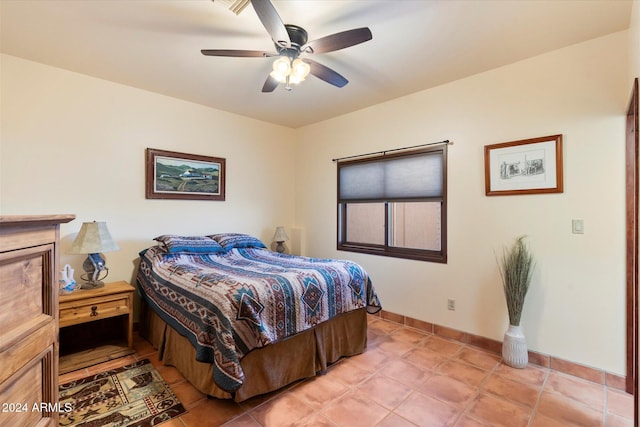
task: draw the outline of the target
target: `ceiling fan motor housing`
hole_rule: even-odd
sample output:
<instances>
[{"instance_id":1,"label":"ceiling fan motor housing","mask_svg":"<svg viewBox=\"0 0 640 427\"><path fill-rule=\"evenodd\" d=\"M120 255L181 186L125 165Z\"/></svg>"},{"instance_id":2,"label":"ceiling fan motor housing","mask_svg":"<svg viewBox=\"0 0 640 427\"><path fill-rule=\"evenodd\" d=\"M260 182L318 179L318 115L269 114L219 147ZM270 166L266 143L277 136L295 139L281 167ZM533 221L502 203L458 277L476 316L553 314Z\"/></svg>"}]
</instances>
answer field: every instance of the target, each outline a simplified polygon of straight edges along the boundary
<instances>
[{"instance_id":1,"label":"ceiling fan motor housing","mask_svg":"<svg viewBox=\"0 0 640 427\"><path fill-rule=\"evenodd\" d=\"M308 34L305 29L301 27L296 25L286 24L285 27L290 39L291 45L289 48L281 46L277 43L275 43L276 48L279 54L288 56L293 59L298 57L300 53L300 48L307 43L308 39Z\"/></svg>"}]
</instances>

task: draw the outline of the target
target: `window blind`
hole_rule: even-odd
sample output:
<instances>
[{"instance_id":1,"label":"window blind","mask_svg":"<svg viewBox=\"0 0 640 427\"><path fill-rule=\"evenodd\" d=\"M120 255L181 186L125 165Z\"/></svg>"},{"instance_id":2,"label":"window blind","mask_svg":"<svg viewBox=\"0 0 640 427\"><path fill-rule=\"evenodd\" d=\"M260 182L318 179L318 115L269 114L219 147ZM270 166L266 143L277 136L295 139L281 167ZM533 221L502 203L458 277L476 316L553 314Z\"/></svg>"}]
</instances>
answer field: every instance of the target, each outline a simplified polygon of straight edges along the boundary
<instances>
[{"instance_id":1,"label":"window blind","mask_svg":"<svg viewBox=\"0 0 640 427\"><path fill-rule=\"evenodd\" d=\"M341 202L380 199L392 201L420 198L432 198L443 197L443 172L444 164L442 151L436 151L416 156L393 158L351 163L339 165L339 198Z\"/></svg>"}]
</instances>

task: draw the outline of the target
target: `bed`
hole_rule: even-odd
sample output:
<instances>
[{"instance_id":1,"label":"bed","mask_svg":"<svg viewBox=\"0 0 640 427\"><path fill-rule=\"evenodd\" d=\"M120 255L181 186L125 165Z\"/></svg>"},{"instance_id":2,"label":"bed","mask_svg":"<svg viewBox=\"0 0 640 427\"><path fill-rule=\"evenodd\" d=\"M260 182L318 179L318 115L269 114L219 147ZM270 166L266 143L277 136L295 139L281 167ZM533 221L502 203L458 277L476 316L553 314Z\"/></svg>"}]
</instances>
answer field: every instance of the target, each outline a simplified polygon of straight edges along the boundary
<instances>
[{"instance_id":1,"label":"bed","mask_svg":"<svg viewBox=\"0 0 640 427\"><path fill-rule=\"evenodd\" d=\"M141 332L159 351L159 357L166 364L174 366L200 391L210 396L240 401L275 390L298 380L316 375L340 358L361 353L366 348L367 314L379 311L381 306L369 276L362 267L352 261L303 257L269 251L261 241L249 235L237 233L221 233L208 236L186 236L165 235L157 237L158 244L141 252L137 276L138 289L143 301Z\"/></svg>"}]
</instances>

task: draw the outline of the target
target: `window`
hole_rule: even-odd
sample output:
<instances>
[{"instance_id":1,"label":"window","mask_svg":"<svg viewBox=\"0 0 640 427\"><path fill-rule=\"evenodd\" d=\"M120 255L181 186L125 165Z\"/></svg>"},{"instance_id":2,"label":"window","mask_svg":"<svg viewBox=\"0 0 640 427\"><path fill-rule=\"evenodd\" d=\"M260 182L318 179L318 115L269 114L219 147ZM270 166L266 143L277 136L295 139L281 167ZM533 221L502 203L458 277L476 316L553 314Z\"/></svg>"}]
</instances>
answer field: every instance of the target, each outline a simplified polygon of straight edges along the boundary
<instances>
[{"instance_id":1,"label":"window","mask_svg":"<svg viewBox=\"0 0 640 427\"><path fill-rule=\"evenodd\" d=\"M395 154L386 154L354 160L338 162L338 250L358 252L388 256L446 263L446 144L434 147Z\"/></svg>"}]
</instances>

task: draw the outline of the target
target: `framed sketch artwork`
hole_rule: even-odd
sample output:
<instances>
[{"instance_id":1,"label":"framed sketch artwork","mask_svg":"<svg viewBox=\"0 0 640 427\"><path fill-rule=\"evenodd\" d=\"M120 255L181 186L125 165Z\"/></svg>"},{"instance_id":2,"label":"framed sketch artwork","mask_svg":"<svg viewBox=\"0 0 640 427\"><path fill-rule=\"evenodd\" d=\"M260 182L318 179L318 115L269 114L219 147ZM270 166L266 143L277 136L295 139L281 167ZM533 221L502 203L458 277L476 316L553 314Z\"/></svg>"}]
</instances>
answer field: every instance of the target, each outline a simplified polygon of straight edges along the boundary
<instances>
[{"instance_id":1,"label":"framed sketch artwork","mask_svg":"<svg viewBox=\"0 0 640 427\"><path fill-rule=\"evenodd\" d=\"M553 135L544 137L522 140L484 146L485 170L485 190L487 196L550 193L563 193L562 148L562 135Z\"/></svg>"},{"instance_id":2,"label":"framed sketch artwork","mask_svg":"<svg viewBox=\"0 0 640 427\"><path fill-rule=\"evenodd\" d=\"M225 201L225 183L226 161L222 158L190 154L146 148L146 199L179 199L202 200L212 200Z\"/></svg>"}]
</instances>

